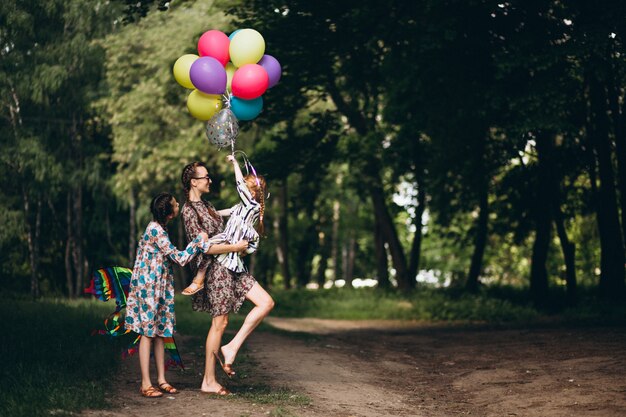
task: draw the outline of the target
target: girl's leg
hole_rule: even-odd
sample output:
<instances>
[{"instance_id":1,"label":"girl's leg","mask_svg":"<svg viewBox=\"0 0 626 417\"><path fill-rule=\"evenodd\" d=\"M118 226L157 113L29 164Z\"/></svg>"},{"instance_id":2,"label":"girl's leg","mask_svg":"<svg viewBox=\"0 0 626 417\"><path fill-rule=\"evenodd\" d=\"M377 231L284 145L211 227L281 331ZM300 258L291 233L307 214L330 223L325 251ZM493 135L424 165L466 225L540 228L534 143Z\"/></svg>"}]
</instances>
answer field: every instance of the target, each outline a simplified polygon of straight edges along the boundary
<instances>
[{"instance_id":1,"label":"girl's leg","mask_svg":"<svg viewBox=\"0 0 626 417\"><path fill-rule=\"evenodd\" d=\"M150 362L150 353L152 341L151 337L142 336L140 339L139 351L140 367L141 371L142 381L141 385L143 390L145 390L151 386L150 372L149 368Z\"/></svg>"},{"instance_id":2,"label":"girl's leg","mask_svg":"<svg viewBox=\"0 0 626 417\"><path fill-rule=\"evenodd\" d=\"M167 382L165 378L164 355L164 341L162 337L155 337L154 344L154 355L157 372L157 383L160 385Z\"/></svg>"},{"instance_id":3,"label":"girl's leg","mask_svg":"<svg viewBox=\"0 0 626 417\"><path fill-rule=\"evenodd\" d=\"M234 363L237 354L243 343L251 333L269 313L274 306L274 302L270 295L256 282L246 295L246 298L256 305L246 317L242 326L235 336L228 344L223 346L221 350L224 356L225 363L230 364Z\"/></svg>"},{"instance_id":4,"label":"girl's leg","mask_svg":"<svg viewBox=\"0 0 626 417\"><path fill-rule=\"evenodd\" d=\"M222 336L228 323L228 316L226 315L213 317L212 324L206 340L205 363L205 372L201 387L201 391L210 392L217 392L223 387L216 381L215 370L215 359L214 352L217 352L220 347Z\"/></svg>"}]
</instances>

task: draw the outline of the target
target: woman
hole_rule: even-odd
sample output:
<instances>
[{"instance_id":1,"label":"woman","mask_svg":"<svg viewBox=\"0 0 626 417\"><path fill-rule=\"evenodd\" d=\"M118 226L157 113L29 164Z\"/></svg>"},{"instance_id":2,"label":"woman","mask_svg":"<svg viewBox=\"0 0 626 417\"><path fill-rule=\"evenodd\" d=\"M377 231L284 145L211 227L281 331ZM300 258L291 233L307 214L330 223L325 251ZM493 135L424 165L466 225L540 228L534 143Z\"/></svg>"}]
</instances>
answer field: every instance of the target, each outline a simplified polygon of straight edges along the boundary
<instances>
[{"instance_id":1,"label":"woman","mask_svg":"<svg viewBox=\"0 0 626 417\"><path fill-rule=\"evenodd\" d=\"M212 317L212 323L207 336L205 358L205 372L200 391L211 394L228 395L229 391L217 382L215 375L215 359L220 360L224 372L230 377L235 373L232 369L232 365L242 344L274 306L274 302L270 295L264 290L248 272L233 273L219 263L214 261L212 256L203 255L197 257L192 266L194 273L198 270L207 270L203 289L194 295L192 307L196 311L208 312ZM202 201L201 196L209 192L211 181L206 166L200 162L193 162L183 169L181 179L187 200L182 211L182 215L188 240L192 240L203 231L210 238L223 231L224 224L220 213L226 215L230 210L219 212L209 203ZM228 323L228 315L232 312L237 312L246 298L256 305L248 314L241 328L228 344L220 347L222 336ZM244 247L230 252L241 252L247 248L247 241ZM209 250L208 254L217 254L217 252Z\"/></svg>"}]
</instances>

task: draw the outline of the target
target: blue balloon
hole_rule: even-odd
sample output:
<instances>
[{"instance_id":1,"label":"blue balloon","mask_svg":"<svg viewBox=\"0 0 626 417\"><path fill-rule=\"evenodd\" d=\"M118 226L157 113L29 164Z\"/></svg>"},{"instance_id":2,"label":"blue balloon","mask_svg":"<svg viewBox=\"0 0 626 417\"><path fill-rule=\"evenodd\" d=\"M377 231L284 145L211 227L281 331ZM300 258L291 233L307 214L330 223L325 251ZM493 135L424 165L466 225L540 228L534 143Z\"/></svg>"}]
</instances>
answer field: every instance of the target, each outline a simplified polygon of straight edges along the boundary
<instances>
[{"instance_id":1,"label":"blue balloon","mask_svg":"<svg viewBox=\"0 0 626 417\"><path fill-rule=\"evenodd\" d=\"M233 113L234 113L238 120L245 120L243 121L251 120L257 117L260 113L263 107L263 101L261 96L251 100L246 100L233 96L231 99L231 109Z\"/></svg>"},{"instance_id":2,"label":"blue balloon","mask_svg":"<svg viewBox=\"0 0 626 417\"><path fill-rule=\"evenodd\" d=\"M229 35L229 40L231 40L231 42L235 34L241 30L242 29L238 29L234 31Z\"/></svg>"}]
</instances>

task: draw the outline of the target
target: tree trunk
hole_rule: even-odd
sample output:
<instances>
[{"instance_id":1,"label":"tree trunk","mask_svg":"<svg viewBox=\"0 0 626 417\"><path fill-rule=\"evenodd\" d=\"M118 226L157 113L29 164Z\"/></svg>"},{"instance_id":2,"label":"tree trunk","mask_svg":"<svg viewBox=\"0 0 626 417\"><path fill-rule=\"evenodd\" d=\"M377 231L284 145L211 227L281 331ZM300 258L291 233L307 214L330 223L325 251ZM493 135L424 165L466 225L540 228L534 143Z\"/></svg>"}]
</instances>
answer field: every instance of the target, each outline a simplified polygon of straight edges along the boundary
<instances>
[{"instance_id":1,"label":"tree trunk","mask_svg":"<svg viewBox=\"0 0 626 417\"><path fill-rule=\"evenodd\" d=\"M482 270L483 259L487 241L488 229L488 186L486 182L482 187L479 204L479 214L476 225L476 233L474 243L474 250L472 255L470 268L466 284L466 289L471 292L477 292L480 283L479 280Z\"/></svg>"},{"instance_id":2,"label":"tree trunk","mask_svg":"<svg viewBox=\"0 0 626 417\"><path fill-rule=\"evenodd\" d=\"M346 286L353 287L354 274L353 276L355 258L356 240L351 232L343 247L342 253L343 263L343 276L346 282Z\"/></svg>"},{"instance_id":3,"label":"tree trunk","mask_svg":"<svg viewBox=\"0 0 626 417\"><path fill-rule=\"evenodd\" d=\"M76 274L75 292L74 296L80 296L82 292L84 275L85 271L85 266L83 238L83 193L82 188L80 185L75 189L73 202L74 216L73 215L75 237L73 247L73 252L74 270Z\"/></svg>"},{"instance_id":4,"label":"tree trunk","mask_svg":"<svg viewBox=\"0 0 626 417\"><path fill-rule=\"evenodd\" d=\"M396 230L391 217L388 211L382 188L379 183L370 183L370 193L374 207L374 214L380 226L382 235L388 244L394 268L396 272L396 279L398 284L398 288L403 291L408 291L415 287L415 277L408 277L408 268L404 252L399 240Z\"/></svg>"},{"instance_id":5,"label":"tree trunk","mask_svg":"<svg viewBox=\"0 0 626 417\"><path fill-rule=\"evenodd\" d=\"M382 233L380 222L375 217L374 245L377 269L377 273L378 287L384 289L388 289L391 287L388 270L388 262L384 239Z\"/></svg>"},{"instance_id":6,"label":"tree trunk","mask_svg":"<svg viewBox=\"0 0 626 417\"><path fill-rule=\"evenodd\" d=\"M36 299L40 296L39 279L39 255L38 251L39 247L38 236L38 227L37 223L40 222L41 205L39 201L36 217L35 224L34 226L31 222L31 202L26 189L23 185L22 190L24 214L27 235L27 239L29 250L29 259L31 275L30 286L30 291L32 299Z\"/></svg>"},{"instance_id":7,"label":"tree trunk","mask_svg":"<svg viewBox=\"0 0 626 417\"><path fill-rule=\"evenodd\" d=\"M549 155L551 136L544 132L538 132L536 138L536 148L539 156L533 184L535 193L532 204L533 210L533 216L535 224L535 240L533 246L531 265L530 287L531 297L535 304L540 306L544 306L547 298L548 282L548 278L546 264L551 236L552 212L552 191L550 185L552 182L550 167Z\"/></svg>"},{"instance_id":8,"label":"tree trunk","mask_svg":"<svg viewBox=\"0 0 626 417\"><path fill-rule=\"evenodd\" d=\"M296 282L298 288L305 288L310 281L311 277L311 265L312 249L315 244L316 234L316 224L312 222L307 227L304 237L300 241L298 247L296 269L297 273Z\"/></svg>"},{"instance_id":9,"label":"tree trunk","mask_svg":"<svg viewBox=\"0 0 626 417\"><path fill-rule=\"evenodd\" d=\"M339 201L335 200L333 204L332 230L331 245L331 256L333 263L333 283L340 279L341 279L341 274L339 248L339 232L340 210L341 206Z\"/></svg>"},{"instance_id":10,"label":"tree trunk","mask_svg":"<svg viewBox=\"0 0 626 417\"><path fill-rule=\"evenodd\" d=\"M598 223L601 247L601 272L599 288L602 296L606 298L617 299L624 296L625 282L625 271L624 264L625 260L624 247L617 206L617 200L611 154L611 146L609 136L608 116L606 106L606 97L604 89L592 73L589 85L589 91L591 110L591 130L589 134L597 156L600 183L599 196L596 202Z\"/></svg>"},{"instance_id":11,"label":"tree trunk","mask_svg":"<svg viewBox=\"0 0 626 417\"><path fill-rule=\"evenodd\" d=\"M575 264L575 245L569 239L564 225L563 214L560 207L560 204L556 203L553 208L554 212L554 219L562 250L566 269L566 292L567 304L571 306L576 305L577 293L577 288Z\"/></svg>"},{"instance_id":12,"label":"tree trunk","mask_svg":"<svg viewBox=\"0 0 626 417\"><path fill-rule=\"evenodd\" d=\"M136 220L136 199L135 194L133 189L131 187L129 194L129 246L128 250L129 268L133 268L135 259L136 249L137 244L136 239L137 235Z\"/></svg>"},{"instance_id":13,"label":"tree trunk","mask_svg":"<svg viewBox=\"0 0 626 417\"><path fill-rule=\"evenodd\" d=\"M67 235L66 238L65 255L64 259L65 263L66 283L68 297L73 298L75 292L73 282L73 275L71 259L72 249L73 243L73 239L72 216L71 217L72 209L71 192L68 191L66 201L66 231Z\"/></svg>"},{"instance_id":14,"label":"tree trunk","mask_svg":"<svg viewBox=\"0 0 626 417\"><path fill-rule=\"evenodd\" d=\"M548 280L546 265L551 233L551 217L548 210L537 210L535 217L536 227L535 242L534 240L531 262L530 289L531 297L535 305L544 306L547 298Z\"/></svg>"},{"instance_id":15,"label":"tree trunk","mask_svg":"<svg viewBox=\"0 0 626 417\"><path fill-rule=\"evenodd\" d=\"M548 191L546 197L550 199L551 214L555 224L565 262L566 274L567 301L569 305L574 305L576 297L575 245L571 243L567 235L565 226L563 213L561 209L561 175L558 169L554 134L549 134L539 133L537 141L537 146L538 158L542 167L542 171L538 174L543 177L543 181Z\"/></svg>"},{"instance_id":16,"label":"tree trunk","mask_svg":"<svg viewBox=\"0 0 626 417\"><path fill-rule=\"evenodd\" d=\"M416 229L414 234L411 248L408 272L409 277L416 278L419 272L419 265L421 252L422 234L422 219L425 208L425 192L423 184L420 182L418 185L418 192L417 196L418 204L416 208L414 223Z\"/></svg>"},{"instance_id":17,"label":"tree trunk","mask_svg":"<svg viewBox=\"0 0 626 417\"><path fill-rule=\"evenodd\" d=\"M285 289L291 289L291 277L289 264L288 247L288 217L287 192L287 182L286 178L278 189L278 197L276 200L278 215L274 217L274 225L278 241L276 247L276 251L278 262L280 266Z\"/></svg>"},{"instance_id":18,"label":"tree trunk","mask_svg":"<svg viewBox=\"0 0 626 417\"><path fill-rule=\"evenodd\" d=\"M319 236L319 250L320 260L317 267L316 275L315 279L319 287L319 288L323 288L326 282L326 272L328 265L328 259L331 252L329 242L329 234L322 231L320 231ZM322 226L324 222L320 222L319 226Z\"/></svg>"},{"instance_id":19,"label":"tree trunk","mask_svg":"<svg viewBox=\"0 0 626 417\"><path fill-rule=\"evenodd\" d=\"M611 61L614 59L609 54L607 66L609 70L609 76L607 82L608 102L612 118L612 122L615 138L617 166L618 176L619 198L621 209L621 225L622 237L626 239L626 114L624 113L623 104L619 105L621 100L623 103L623 97L620 97L620 90L617 85L615 70Z\"/></svg>"}]
</instances>

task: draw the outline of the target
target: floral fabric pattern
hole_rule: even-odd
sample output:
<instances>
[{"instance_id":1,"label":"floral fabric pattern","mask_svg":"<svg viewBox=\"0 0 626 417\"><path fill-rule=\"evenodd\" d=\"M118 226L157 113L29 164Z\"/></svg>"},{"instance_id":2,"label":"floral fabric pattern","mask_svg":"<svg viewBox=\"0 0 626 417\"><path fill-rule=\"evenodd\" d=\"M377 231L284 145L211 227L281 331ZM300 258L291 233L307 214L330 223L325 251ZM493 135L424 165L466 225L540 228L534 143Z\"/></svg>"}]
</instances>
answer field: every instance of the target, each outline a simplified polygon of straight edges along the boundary
<instances>
[{"instance_id":1,"label":"floral fabric pattern","mask_svg":"<svg viewBox=\"0 0 626 417\"><path fill-rule=\"evenodd\" d=\"M247 272L237 273L230 271L222 265L214 260L212 255L204 255L197 258L191 265L194 273L208 265L205 277L205 287L193 296L192 305L193 311L208 312L212 317L228 314L232 312L237 312L243 303L248 292L256 282L253 276ZM189 201L183 206L182 215L186 234L188 240L194 239L200 232L205 232L209 237L209 242L216 244L215 237L224 229L224 222L210 203L201 201L195 202Z\"/></svg>"},{"instance_id":2,"label":"floral fabric pattern","mask_svg":"<svg viewBox=\"0 0 626 417\"><path fill-rule=\"evenodd\" d=\"M210 246L209 242L197 238L190 242L184 250L180 251L171 243L167 231L158 223L153 221L149 223L138 245L135 263L129 289L126 310L125 328L141 335L152 337L156 336L171 337L175 331L176 325L174 303L173 271L171 261L183 266L198 254L208 251Z\"/></svg>"}]
</instances>

